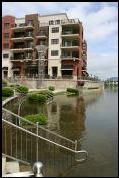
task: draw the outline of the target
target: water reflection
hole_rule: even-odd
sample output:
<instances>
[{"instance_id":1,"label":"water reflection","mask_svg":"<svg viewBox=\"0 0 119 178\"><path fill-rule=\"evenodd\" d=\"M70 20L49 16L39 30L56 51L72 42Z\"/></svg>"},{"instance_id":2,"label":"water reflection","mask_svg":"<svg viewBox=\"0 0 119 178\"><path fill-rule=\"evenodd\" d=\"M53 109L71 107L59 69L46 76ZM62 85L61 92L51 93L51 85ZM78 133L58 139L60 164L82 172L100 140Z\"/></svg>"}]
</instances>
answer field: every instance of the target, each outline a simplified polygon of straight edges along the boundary
<instances>
[{"instance_id":1,"label":"water reflection","mask_svg":"<svg viewBox=\"0 0 119 178\"><path fill-rule=\"evenodd\" d=\"M92 103L97 102L101 95L101 93L97 92L94 93L89 95L90 94L87 94L83 96L75 97L68 97L64 95L60 96L56 96L55 99L52 104L49 105L47 109L48 113L48 117L49 121L47 127L47 128L56 132L70 139L75 140L80 140L85 134L85 125L86 113L86 109L87 105Z\"/></svg>"}]
</instances>

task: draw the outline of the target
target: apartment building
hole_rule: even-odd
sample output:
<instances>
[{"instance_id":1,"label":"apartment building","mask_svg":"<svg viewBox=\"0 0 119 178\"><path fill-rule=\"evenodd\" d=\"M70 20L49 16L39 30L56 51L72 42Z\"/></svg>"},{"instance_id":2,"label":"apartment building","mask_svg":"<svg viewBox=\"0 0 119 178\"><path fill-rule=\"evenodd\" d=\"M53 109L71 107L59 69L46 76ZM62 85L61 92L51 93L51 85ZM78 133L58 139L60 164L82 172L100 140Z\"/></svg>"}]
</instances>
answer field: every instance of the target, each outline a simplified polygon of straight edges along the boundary
<instances>
[{"instance_id":1,"label":"apartment building","mask_svg":"<svg viewBox=\"0 0 119 178\"><path fill-rule=\"evenodd\" d=\"M27 15L23 18L18 18L11 16L4 16L2 19L2 66L3 78L6 77L20 76L35 77L42 76L48 78L71 78L76 79L79 77L88 75L87 72L87 45L84 39L82 22L77 19L69 19L66 13L61 13L59 14L47 15L31 14Z\"/></svg>"}]
</instances>

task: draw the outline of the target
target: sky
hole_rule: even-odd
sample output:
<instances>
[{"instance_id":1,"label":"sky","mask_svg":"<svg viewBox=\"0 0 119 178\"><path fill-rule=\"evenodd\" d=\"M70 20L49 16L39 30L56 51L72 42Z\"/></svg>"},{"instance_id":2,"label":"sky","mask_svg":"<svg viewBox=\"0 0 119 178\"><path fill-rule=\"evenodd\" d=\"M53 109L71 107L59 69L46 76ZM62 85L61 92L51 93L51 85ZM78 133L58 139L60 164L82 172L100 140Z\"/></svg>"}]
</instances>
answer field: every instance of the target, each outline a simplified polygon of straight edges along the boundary
<instances>
[{"instance_id":1,"label":"sky","mask_svg":"<svg viewBox=\"0 0 119 178\"><path fill-rule=\"evenodd\" d=\"M2 2L2 16L8 15L12 15L18 18L23 17L27 14L33 13L37 13L41 15L44 15L56 13L67 13L68 17L72 19L73 18L77 18L83 23L84 31L84 35L87 42L87 70L89 74L95 75L104 80L110 77L117 77L118 75L118 2Z\"/></svg>"}]
</instances>

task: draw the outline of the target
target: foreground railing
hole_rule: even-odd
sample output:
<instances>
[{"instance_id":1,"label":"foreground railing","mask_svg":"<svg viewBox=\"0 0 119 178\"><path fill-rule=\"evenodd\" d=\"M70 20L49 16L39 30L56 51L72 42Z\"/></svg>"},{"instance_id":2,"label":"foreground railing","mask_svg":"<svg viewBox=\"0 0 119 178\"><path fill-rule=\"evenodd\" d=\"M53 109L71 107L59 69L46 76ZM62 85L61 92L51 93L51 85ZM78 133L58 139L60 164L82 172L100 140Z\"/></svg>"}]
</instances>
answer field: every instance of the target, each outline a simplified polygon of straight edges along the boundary
<instances>
[{"instance_id":1,"label":"foreground railing","mask_svg":"<svg viewBox=\"0 0 119 178\"><path fill-rule=\"evenodd\" d=\"M9 155L18 159L28 162L32 164L35 162L41 161L44 165L45 169L44 170L44 175L52 176L56 175L56 176L63 172L62 171L67 169L77 162L81 162L86 160L88 155L87 151L83 150L77 150L77 141L73 141L64 137L47 130L43 128L37 124L34 124L15 114L3 108L2 113L3 111L2 124L2 149L4 154Z\"/></svg>"}]
</instances>

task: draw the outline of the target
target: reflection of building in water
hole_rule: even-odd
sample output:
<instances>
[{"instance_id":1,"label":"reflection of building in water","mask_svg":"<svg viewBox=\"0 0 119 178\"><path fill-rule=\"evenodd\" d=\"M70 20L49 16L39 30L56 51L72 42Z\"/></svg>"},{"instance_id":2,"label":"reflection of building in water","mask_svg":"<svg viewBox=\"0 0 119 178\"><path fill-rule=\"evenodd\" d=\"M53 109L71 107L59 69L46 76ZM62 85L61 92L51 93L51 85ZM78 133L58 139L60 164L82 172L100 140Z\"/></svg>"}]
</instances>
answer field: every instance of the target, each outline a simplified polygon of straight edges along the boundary
<instances>
[{"instance_id":1,"label":"reflection of building in water","mask_svg":"<svg viewBox=\"0 0 119 178\"><path fill-rule=\"evenodd\" d=\"M47 128L48 127L51 130L53 130L62 135L68 138L73 140L78 139L81 137L81 134L85 129L84 123L85 119L85 104L83 98L75 97L68 97L64 95L62 96L58 96L56 97L54 102L48 106L48 119L49 119Z\"/></svg>"},{"instance_id":2,"label":"reflection of building in water","mask_svg":"<svg viewBox=\"0 0 119 178\"><path fill-rule=\"evenodd\" d=\"M59 108L57 102L53 101L53 103L49 104L47 108L48 118L48 123L47 128L51 130L56 130L54 131L59 130Z\"/></svg>"},{"instance_id":3,"label":"reflection of building in water","mask_svg":"<svg viewBox=\"0 0 119 178\"><path fill-rule=\"evenodd\" d=\"M99 93L87 94L83 96L75 97L68 97L65 95L60 96L56 96L54 101L52 102L54 103L49 104L47 109L48 115L48 126L47 126L49 129L54 131L70 139L74 140L78 140L83 137L85 130L86 109L86 105L96 102L99 99L100 93L98 92Z\"/></svg>"},{"instance_id":4,"label":"reflection of building in water","mask_svg":"<svg viewBox=\"0 0 119 178\"><path fill-rule=\"evenodd\" d=\"M85 104L83 98L77 97L79 98L75 98L75 106L74 104L71 99L68 105L67 103L66 106L64 102L64 104L60 106L60 128L61 134L73 140L79 140L82 136L82 134L85 129L85 117L86 119L85 110Z\"/></svg>"}]
</instances>

